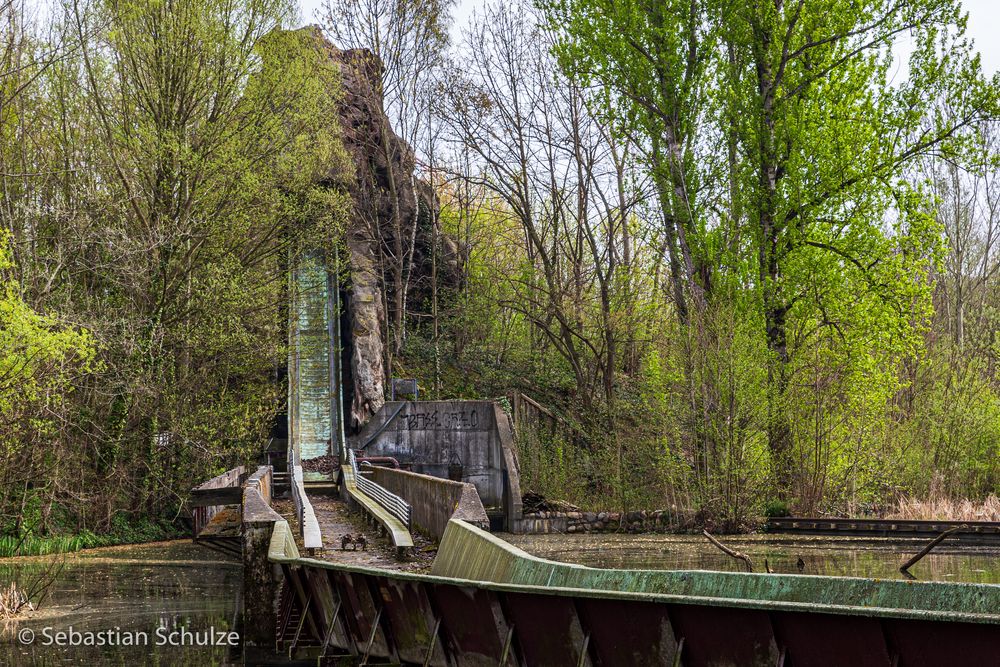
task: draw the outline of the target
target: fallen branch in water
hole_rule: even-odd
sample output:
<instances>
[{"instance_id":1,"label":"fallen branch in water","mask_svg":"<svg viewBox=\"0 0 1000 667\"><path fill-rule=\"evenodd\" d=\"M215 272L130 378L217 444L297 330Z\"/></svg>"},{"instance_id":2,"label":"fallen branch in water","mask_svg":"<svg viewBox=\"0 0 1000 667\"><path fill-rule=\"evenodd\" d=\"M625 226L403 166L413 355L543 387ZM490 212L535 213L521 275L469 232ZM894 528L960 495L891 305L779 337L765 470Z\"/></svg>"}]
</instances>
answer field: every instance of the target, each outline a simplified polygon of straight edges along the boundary
<instances>
[{"instance_id":1,"label":"fallen branch in water","mask_svg":"<svg viewBox=\"0 0 1000 667\"><path fill-rule=\"evenodd\" d=\"M714 537L706 530L703 530L703 535L714 545L726 554L733 558L743 561L746 564L748 573L754 571L753 563L749 556L725 546Z\"/></svg>"},{"instance_id":2,"label":"fallen branch in water","mask_svg":"<svg viewBox=\"0 0 1000 667\"><path fill-rule=\"evenodd\" d=\"M12 619L26 611L34 611L42 602L62 571L65 558L59 558L49 562L45 569L29 577L26 584L15 580L10 582L8 586L0 589L0 620Z\"/></svg>"},{"instance_id":3,"label":"fallen branch in water","mask_svg":"<svg viewBox=\"0 0 1000 667\"><path fill-rule=\"evenodd\" d=\"M917 554L904 563L900 568L900 572L906 575L912 576L908 571L910 568L925 556L947 537L956 532L969 529L967 525L963 524L952 528L943 532L935 538L929 543Z\"/></svg>"},{"instance_id":4,"label":"fallen branch in water","mask_svg":"<svg viewBox=\"0 0 1000 667\"><path fill-rule=\"evenodd\" d=\"M31 604L27 596L18 586L16 582L11 582L8 587L0 590L0 619L10 619L20 614L22 610L32 608Z\"/></svg>"}]
</instances>

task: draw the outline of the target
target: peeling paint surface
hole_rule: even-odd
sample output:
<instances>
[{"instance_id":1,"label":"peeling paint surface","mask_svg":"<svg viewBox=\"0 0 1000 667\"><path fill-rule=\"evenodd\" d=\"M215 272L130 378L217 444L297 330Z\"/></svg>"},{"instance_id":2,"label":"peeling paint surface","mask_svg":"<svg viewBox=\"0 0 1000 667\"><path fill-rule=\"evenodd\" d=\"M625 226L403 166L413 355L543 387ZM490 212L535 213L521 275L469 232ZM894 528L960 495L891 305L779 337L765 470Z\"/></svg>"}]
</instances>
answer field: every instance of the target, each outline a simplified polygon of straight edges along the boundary
<instances>
[{"instance_id":1,"label":"peeling paint surface","mask_svg":"<svg viewBox=\"0 0 1000 667\"><path fill-rule=\"evenodd\" d=\"M372 568L335 565L299 556L286 522L276 523L268 559L280 565L300 606L316 610L321 626L336 622L333 645L351 652L374 637L372 656L383 656L396 663L424 641L425 665L621 665L679 665L713 667L739 665L959 665L990 665L1000 649L1000 586L910 582L795 575L769 575L720 572L598 569L539 559L486 532L458 521L450 522L431 575L389 572ZM334 596L318 606L306 592L307 582L325 576L331 587L310 588L315 594ZM375 595L386 605L408 599L406 610L374 607L360 591ZM334 599L348 608L335 621L319 609L335 608ZM342 638L337 628L348 628Z\"/></svg>"},{"instance_id":2,"label":"peeling paint surface","mask_svg":"<svg viewBox=\"0 0 1000 667\"><path fill-rule=\"evenodd\" d=\"M295 412L290 417L292 443L299 451L301 459L309 459L329 454L331 432L331 392L328 282L325 264L320 252L306 253L299 261L291 277L292 297L292 315L289 354L289 371L292 376L288 389L296 395L289 395L289 404Z\"/></svg>"}]
</instances>

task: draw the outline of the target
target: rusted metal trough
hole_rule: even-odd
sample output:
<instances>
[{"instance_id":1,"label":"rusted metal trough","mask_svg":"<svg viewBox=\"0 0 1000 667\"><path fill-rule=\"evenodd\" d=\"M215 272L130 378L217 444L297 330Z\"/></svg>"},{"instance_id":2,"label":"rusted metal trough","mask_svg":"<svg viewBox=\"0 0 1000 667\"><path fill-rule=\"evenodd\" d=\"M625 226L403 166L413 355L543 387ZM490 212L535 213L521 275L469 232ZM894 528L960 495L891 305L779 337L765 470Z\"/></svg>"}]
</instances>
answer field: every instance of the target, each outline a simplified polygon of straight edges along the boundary
<instances>
[{"instance_id":1,"label":"rusted metal trough","mask_svg":"<svg viewBox=\"0 0 1000 667\"><path fill-rule=\"evenodd\" d=\"M403 573L299 558L286 522L275 523L267 558L280 569L283 590L276 633L294 653L308 644L317 655L354 654L363 660L426 665L625 665L858 665L862 666L987 665L1000 663L1000 586L892 581L827 577L686 571L676 572L601 570L537 559L486 533L456 520L450 524L431 575Z\"/></svg>"}]
</instances>

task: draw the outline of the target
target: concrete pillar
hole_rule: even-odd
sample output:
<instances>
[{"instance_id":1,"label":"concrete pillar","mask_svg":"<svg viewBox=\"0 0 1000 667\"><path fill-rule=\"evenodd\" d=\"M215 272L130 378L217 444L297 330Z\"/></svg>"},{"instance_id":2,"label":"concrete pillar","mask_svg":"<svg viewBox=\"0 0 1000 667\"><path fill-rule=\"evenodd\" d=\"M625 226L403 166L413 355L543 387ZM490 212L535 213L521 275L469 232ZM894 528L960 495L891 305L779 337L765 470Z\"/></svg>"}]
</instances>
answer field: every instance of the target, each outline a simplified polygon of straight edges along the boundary
<instances>
[{"instance_id":1,"label":"concrete pillar","mask_svg":"<svg viewBox=\"0 0 1000 667\"><path fill-rule=\"evenodd\" d=\"M278 598L281 580L280 568L269 561L268 554L275 523L282 520L281 516L270 507L268 502L271 485L271 468L260 469L248 482L244 490L243 501L242 542L243 572L243 647L266 647L273 650L276 636Z\"/></svg>"},{"instance_id":2,"label":"concrete pillar","mask_svg":"<svg viewBox=\"0 0 1000 667\"><path fill-rule=\"evenodd\" d=\"M280 576L274 572L275 566L268 561L268 550L274 525L273 521L255 521L243 523L243 641L245 646L266 647L274 648L276 637L278 595L280 591Z\"/></svg>"}]
</instances>

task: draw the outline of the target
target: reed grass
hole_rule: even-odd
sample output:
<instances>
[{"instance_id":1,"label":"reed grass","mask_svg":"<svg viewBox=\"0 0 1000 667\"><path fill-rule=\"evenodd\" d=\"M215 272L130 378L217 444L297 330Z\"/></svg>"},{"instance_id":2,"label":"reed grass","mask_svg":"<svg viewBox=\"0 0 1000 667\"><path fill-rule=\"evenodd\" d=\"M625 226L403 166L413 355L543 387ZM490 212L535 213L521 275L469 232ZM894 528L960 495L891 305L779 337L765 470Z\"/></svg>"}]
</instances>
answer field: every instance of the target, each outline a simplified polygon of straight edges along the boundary
<instances>
[{"instance_id":1,"label":"reed grass","mask_svg":"<svg viewBox=\"0 0 1000 667\"><path fill-rule=\"evenodd\" d=\"M23 556L43 556L76 552L83 549L146 542L177 537L181 534L177 526L147 521L143 521L106 533L97 534L87 530L77 534L41 536L31 535L26 536L4 535L0 536L0 558Z\"/></svg>"},{"instance_id":2,"label":"reed grass","mask_svg":"<svg viewBox=\"0 0 1000 667\"><path fill-rule=\"evenodd\" d=\"M945 497L933 497L925 499L909 498L901 498L898 502L896 508L888 514L886 518L909 520L987 521L1000 522L1000 497L993 494L982 500L956 499Z\"/></svg>"},{"instance_id":3,"label":"reed grass","mask_svg":"<svg viewBox=\"0 0 1000 667\"><path fill-rule=\"evenodd\" d=\"M7 588L0 588L0 619L11 619L26 609L32 609L33 606L25 592L21 590L17 582L11 582Z\"/></svg>"}]
</instances>

